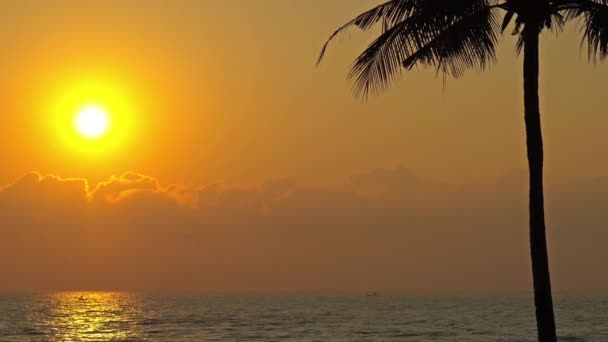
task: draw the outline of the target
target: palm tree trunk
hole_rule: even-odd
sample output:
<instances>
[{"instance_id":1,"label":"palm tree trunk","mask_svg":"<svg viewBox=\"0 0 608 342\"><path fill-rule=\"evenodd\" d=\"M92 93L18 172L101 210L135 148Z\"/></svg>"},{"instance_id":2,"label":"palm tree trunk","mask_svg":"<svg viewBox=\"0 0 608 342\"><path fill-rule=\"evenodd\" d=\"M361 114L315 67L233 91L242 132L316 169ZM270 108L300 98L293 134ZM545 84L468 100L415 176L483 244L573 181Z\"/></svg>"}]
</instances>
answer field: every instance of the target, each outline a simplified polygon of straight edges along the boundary
<instances>
[{"instance_id":1,"label":"palm tree trunk","mask_svg":"<svg viewBox=\"0 0 608 342\"><path fill-rule=\"evenodd\" d=\"M527 26L524 35L524 92L525 118L527 141L527 152L529 168L529 204L530 242L532 267L538 336L540 342L556 342L556 331L552 299L545 226L543 184L543 144L541 126L538 87L539 89L539 31Z\"/></svg>"}]
</instances>

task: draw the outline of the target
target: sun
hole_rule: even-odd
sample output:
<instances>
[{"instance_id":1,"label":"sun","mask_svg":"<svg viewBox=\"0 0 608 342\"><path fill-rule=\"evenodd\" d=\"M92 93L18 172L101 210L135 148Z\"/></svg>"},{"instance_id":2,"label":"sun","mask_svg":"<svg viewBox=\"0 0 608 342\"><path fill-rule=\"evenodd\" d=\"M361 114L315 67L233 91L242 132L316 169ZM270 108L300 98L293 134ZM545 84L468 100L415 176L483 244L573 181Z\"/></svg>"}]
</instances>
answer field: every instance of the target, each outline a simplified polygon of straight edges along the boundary
<instances>
[{"instance_id":1,"label":"sun","mask_svg":"<svg viewBox=\"0 0 608 342\"><path fill-rule=\"evenodd\" d=\"M106 109L98 105L86 105L79 109L76 114L74 122L75 128L79 135L87 139L97 139L103 137L108 131L110 127L110 118Z\"/></svg>"},{"instance_id":2,"label":"sun","mask_svg":"<svg viewBox=\"0 0 608 342\"><path fill-rule=\"evenodd\" d=\"M135 125L136 114L140 112L141 101L135 100L140 97L128 86L130 83L104 75L97 76L92 70L87 77L73 77L55 87L54 91L48 93L40 111L48 113L49 133L50 140L57 143L56 149L68 149L72 153L67 155L76 160L106 161L119 155L132 148L135 140L139 135L141 127L145 127L144 123L139 122Z\"/></svg>"}]
</instances>

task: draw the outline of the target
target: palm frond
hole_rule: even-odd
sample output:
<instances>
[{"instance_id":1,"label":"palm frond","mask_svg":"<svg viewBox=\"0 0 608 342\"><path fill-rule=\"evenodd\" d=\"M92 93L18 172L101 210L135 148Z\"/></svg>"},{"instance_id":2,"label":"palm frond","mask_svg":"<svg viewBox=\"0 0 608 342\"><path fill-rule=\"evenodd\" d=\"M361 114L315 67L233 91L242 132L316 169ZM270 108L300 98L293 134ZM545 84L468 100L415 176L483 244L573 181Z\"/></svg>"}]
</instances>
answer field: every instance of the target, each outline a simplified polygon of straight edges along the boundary
<instances>
[{"instance_id":1,"label":"palm frond","mask_svg":"<svg viewBox=\"0 0 608 342\"><path fill-rule=\"evenodd\" d=\"M580 19L582 23L581 33L583 35L581 44L587 46L588 55L591 60L596 61L598 57L602 61L608 58L608 0L570 0L567 5L564 5L565 18L569 20L576 19Z\"/></svg>"},{"instance_id":2,"label":"palm frond","mask_svg":"<svg viewBox=\"0 0 608 342\"><path fill-rule=\"evenodd\" d=\"M447 4L441 0L425 0L420 3L410 17L391 26L364 51L354 62L349 78L352 82L355 95L365 98L371 93L381 93L401 74L403 67L410 69L416 65L433 66L440 72L456 77L461 76L464 71L471 68L483 68L495 59L495 46L501 27L499 19L487 0L453 0ZM443 7L435 5L443 3Z\"/></svg>"},{"instance_id":3,"label":"palm frond","mask_svg":"<svg viewBox=\"0 0 608 342\"><path fill-rule=\"evenodd\" d=\"M409 18L398 24L388 29L379 37L357 58L352 67L349 77L354 83L354 91L356 96L363 95L365 98L370 92L374 93L378 93L386 89L393 79L400 75L401 66L400 64L402 60L412 53L413 45L409 36L417 36L422 32L413 28L417 26L414 22L418 19L418 17ZM418 36L413 39L420 39Z\"/></svg>"},{"instance_id":4,"label":"palm frond","mask_svg":"<svg viewBox=\"0 0 608 342\"><path fill-rule=\"evenodd\" d=\"M347 33L350 28L357 27L363 30L369 30L381 21L384 27L383 31L406 18L412 13L417 4L418 0L391 0L375 7L359 15L339 28L331 35L323 46L317 60L317 66L321 63L326 53L329 44L339 37Z\"/></svg>"},{"instance_id":5,"label":"palm frond","mask_svg":"<svg viewBox=\"0 0 608 342\"><path fill-rule=\"evenodd\" d=\"M584 16L584 29L583 38L587 44L589 58L595 60L598 55L602 61L608 57L608 0L596 0L594 6L590 7Z\"/></svg>"},{"instance_id":6,"label":"palm frond","mask_svg":"<svg viewBox=\"0 0 608 342\"><path fill-rule=\"evenodd\" d=\"M547 28L557 33L561 33L562 32L567 20L566 19L558 10L554 10L556 11L551 11L551 13L545 24Z\"/></svg>"},{"instance_id":7,"label":"palm frond","mask_svg":"<svg viewBox=\"0 0 608 342\"><path fill-rule=\"evenodd\" d=\"M515 11L511 10L510 10L505 14L501 28L501 32L504 32L505 30L508 26L513 18L515 14Z\"/></svg>"},{"instance_id":8,"label":"palm frond","mask_svg":"<svg viewBox=\"0 0 608 342\"><path fill-rule=\"evenodd\" d=\"M408 70L419 64L426 66L435 66L438 71L456 77L460 77L468 69L474 68L483 69L495 60L495 46L502 28L499 18L491 8L484 8L476 13L464 18L439 34L403 61L403 66Z\"/></svg>"},{"instance_id":9,"label":"palm frond","mask_svg":"<svg viewBox=\"0 0 608 342\"><path fill-rule=\"evenodd\" d=\"M522 33L521 32L518 36L515 46L515 52L519 55L520 55L524 48L525 44L524 37Z\"/></svg>"}]
</instances>

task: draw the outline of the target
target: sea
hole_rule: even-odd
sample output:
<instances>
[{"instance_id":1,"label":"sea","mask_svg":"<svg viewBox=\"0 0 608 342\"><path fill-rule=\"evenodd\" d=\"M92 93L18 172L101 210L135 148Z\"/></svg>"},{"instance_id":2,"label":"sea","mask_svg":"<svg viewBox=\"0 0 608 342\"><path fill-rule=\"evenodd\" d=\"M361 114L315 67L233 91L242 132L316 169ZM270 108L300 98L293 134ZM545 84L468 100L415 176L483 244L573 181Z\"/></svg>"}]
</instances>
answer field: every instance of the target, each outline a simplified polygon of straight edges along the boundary
<instances>
[{"instance_id":1,"label":"sea","mask_svg":"<svg viewBox=\"0 0 608 342\"><path fill-rule=\"evenodd\" d=\"M530 295L418 295L372 294L161 294L119 292L58 292L30 294L0 294L0 341L291 341L532 341L536 340L533 304ZM608 296L557 295L555 299L556 313L560 341L608 341Z\"/></svg>"}]
</instances>

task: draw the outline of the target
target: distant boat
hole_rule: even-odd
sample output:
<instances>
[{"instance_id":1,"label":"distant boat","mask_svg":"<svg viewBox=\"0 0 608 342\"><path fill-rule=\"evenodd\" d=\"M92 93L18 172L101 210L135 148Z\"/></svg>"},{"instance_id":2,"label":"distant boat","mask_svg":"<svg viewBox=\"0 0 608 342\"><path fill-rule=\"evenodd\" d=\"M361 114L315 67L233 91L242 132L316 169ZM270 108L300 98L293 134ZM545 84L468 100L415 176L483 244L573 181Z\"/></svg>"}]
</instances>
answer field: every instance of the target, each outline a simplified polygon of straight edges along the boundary
<instances>
[{"instance_id":1,"label":"distant boat","mask_svg":"<svg viewBox=\"0 0 608 342\"><path fill-rule=\"evenodd\" d=\"M368 297L372 297L377 296L377 292L373 291L370 291L366 293L367 298Z\"/></svg>"},{"instance_id":2,"label":"distant boat","mask_svg":"<svg viewBox=\"0 0 608 342\"><path fill-rule=\"evenodd\" d=\"M81 296L77 299L80 301L83 301L87 299L83 296Z\"/></svg>"}]
</instances>

